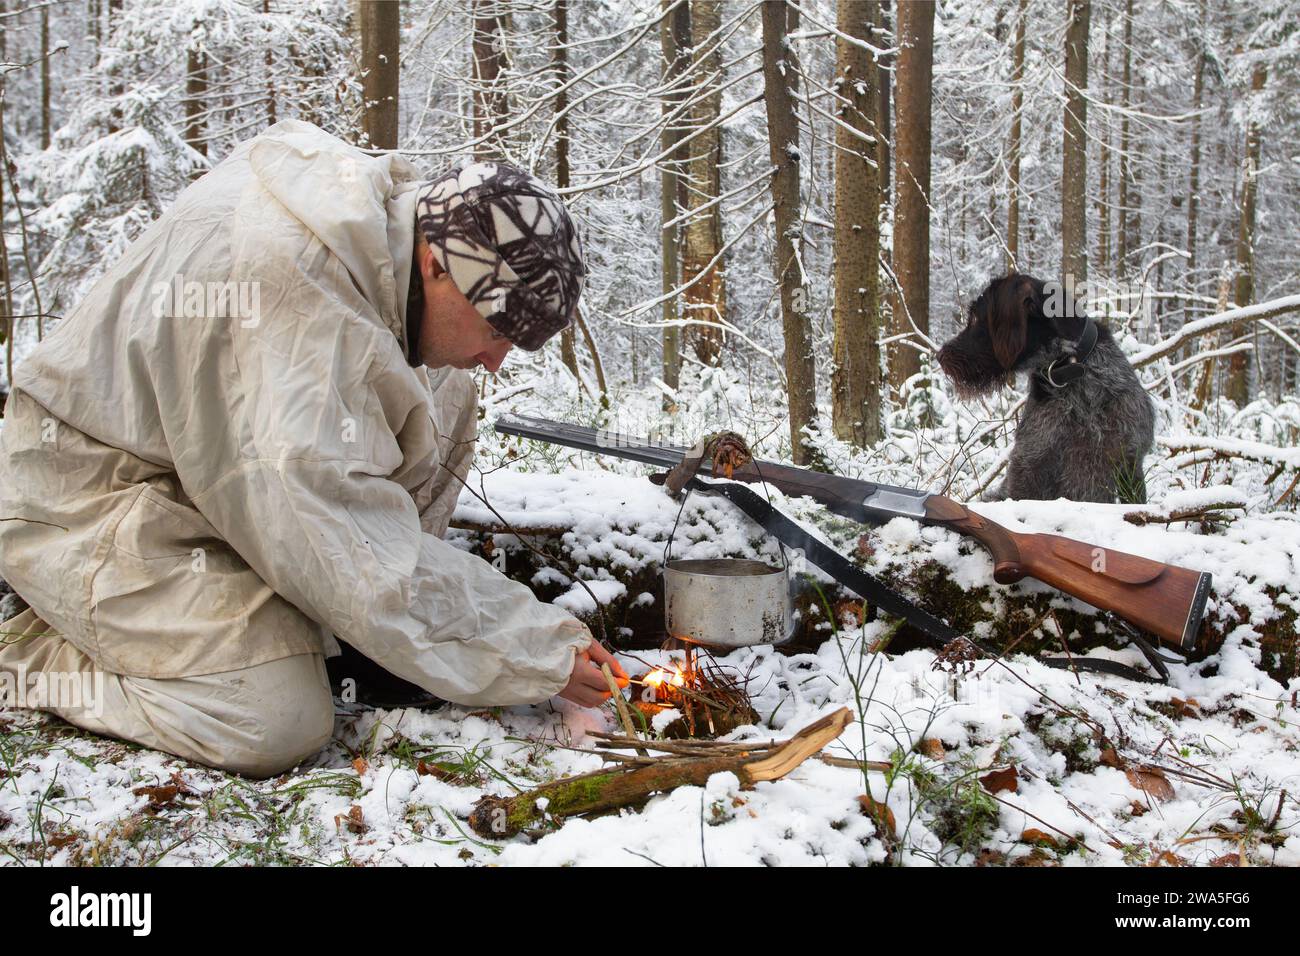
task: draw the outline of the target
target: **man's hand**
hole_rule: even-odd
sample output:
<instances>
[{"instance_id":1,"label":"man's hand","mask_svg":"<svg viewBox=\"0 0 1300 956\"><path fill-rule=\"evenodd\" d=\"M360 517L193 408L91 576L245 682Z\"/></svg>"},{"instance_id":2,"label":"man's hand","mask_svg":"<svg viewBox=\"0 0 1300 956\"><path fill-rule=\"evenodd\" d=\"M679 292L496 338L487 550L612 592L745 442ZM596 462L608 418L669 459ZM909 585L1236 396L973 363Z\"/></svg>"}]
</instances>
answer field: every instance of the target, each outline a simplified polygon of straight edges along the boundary
<instances>
[{"instance_id":1,"label":"man's hand","mask_svg":"<svg viewBox=\"0 0 1300 956\"><path fill-rule=\"evenodd\" d=\"M588 648L576 654L570 678L565 688L558 696L585 707L597 707L611 696L608 685L600 669L601 664L608 664L619 686L628 686L628 677L616 660L599 642L593 640Z\"/></svg>"}]
</instances>

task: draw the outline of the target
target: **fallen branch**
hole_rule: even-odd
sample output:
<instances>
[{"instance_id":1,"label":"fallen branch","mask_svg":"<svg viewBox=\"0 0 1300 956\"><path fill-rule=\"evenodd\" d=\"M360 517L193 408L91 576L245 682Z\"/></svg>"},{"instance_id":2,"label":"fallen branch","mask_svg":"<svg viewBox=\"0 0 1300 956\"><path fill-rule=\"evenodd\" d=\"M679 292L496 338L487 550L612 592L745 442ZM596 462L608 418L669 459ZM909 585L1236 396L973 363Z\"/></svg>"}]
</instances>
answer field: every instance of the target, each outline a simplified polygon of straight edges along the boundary
<instances>
[{"instance_id":1,"label":"fallen branch","mask_svg":"<svg viewBox=\"0 0 1300 956\"><path fill-rule=\"evenodd\" d=\"M1246 505L1239 501L1224 501L1210 503L1194 507L1180 509L1150 510L1128 512L1123 515L1125 521L1138 526L1200 520L1225 521L1233 520L1235 516L1224 513L1230 509L1245 510Z\"/></svg>"},{"instance_id":2,"label":"fallen branch","mask_svg":"<svg viewBox=\"0 0 1300 956\"><path fill-rule=\"evenodd\" d=\"M1228 328L1239 322L1266 319L1292 311L1300 311L1300 295L1292 295L1244 307L1235 308L1187 323L1175 333L1167 338L1148 347L1129 358L1134 368L1139 368L1175 351L1189 341L1207 333Z\"/></svg>"},{"instance_id":3,"label":"fallen branch","mask_svg":"<svg viewBox=\"0 0 1300 956\"><path fill-rule=\"evenodd\" d=\"M1186 452L1213 451L1216 457L1222 459L1235 458L1267 464L1278 465L1288 469L1300 468L1300 448L1284 448L1251 441L1193 436L1182 436L1176 437L1156 436L1155 443L1173 452Z\"/></svg>"},{"instance_id":4,"label":"fallen branch","mask_svg":"<svg viewBox=\"0 0 1300 956\"><path fill-rule=\"evenodd\" d=\"M780 779L841 735L852 715L845 707L818 720L782 743L747 750L735 743L699 749L705 756L670 756L628 764L554 781L511 797L484 796L470 813L470 827L479 835L491 838L507 838L542 823L547 817L565 817L620 808L642 802L653 794L688 785L703 786L714 773L733 772L744 786ZM639 746L661 749L660 742L638 741Z\"/></svg>"}]
</instances>

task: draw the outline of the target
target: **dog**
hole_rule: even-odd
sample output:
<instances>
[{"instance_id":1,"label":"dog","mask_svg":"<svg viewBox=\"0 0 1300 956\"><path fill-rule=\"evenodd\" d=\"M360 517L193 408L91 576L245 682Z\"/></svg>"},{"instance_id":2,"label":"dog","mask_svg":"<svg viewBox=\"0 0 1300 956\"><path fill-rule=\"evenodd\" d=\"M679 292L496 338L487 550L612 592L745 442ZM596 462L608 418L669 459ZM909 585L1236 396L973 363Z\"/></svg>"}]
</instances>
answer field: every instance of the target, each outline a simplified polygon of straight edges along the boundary
<instances>
[{"instance_id":1,"label":"dog","mask_svg":"<svg viewBox=\"0 0 1300 956\"><path fill-rule=\"evenodd\" d=\"M992 280L970 306L966 328L942 346L937 360L963 400L993 392L1022 372L1029 376L1029 393L1020 419L1004 482L982 500L1067 498L1076 501L1145 503L1147 499L1143 463L1153 444L1155 412L1153 403L1107 327L1083 314L1054 287L1026 274L1014 273Z\"/></svg>"}]
</instances>

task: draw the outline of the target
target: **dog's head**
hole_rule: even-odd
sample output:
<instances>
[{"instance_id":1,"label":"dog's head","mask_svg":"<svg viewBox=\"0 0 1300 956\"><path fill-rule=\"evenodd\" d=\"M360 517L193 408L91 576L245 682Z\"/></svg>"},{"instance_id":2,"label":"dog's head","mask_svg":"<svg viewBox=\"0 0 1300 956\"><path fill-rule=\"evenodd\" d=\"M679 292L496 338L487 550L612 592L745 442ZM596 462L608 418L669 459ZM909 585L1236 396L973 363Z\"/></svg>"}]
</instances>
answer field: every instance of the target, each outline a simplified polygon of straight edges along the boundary
<instances>
[{"instance_id":1,"label":"dog's head","mask_svg":"<svg viewBox=\"0 0 1300 956\"><path fill-rule=\"evenodd\" d=\"M1029 275L1013 273L991 281L970 306L966 328L946 343L938 353L938 362L964 399L985 394L1008 382L1018 372L1033 367L1037 360L1045 358L1056 340L1077 337L1084 320L1080 318L1054 318L1045 313L1046 295L1044 282Z\"/></svg>"}]
</instances>

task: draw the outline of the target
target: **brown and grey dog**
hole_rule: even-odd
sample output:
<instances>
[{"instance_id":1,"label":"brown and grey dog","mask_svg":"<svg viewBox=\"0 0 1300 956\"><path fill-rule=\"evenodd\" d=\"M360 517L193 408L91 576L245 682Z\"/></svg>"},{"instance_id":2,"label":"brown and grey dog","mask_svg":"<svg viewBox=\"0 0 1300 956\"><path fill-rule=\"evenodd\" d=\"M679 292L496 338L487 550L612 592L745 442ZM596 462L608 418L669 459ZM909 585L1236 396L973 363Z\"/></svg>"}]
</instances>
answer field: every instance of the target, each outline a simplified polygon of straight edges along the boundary
<instances>
[{"instance_id":1,"label":"brown and grey dog","mask_svg":"<svg viewBox=\"0 0 1300 956\"><path fill-rule=\"evenodd\" d=\"M1005 480L985 500L1066 498L1081 501L1146 502L1143 461L1153 442L1154 405L1107 327L1077 311L1058 290L1031 276L1015 273L993 280L970 306L967 327L943 346L937 359L963 399L975 397L1012 383L1017 372L1029 375L1029 393L1019 422Z\"/></svg>"}]
</instances>

